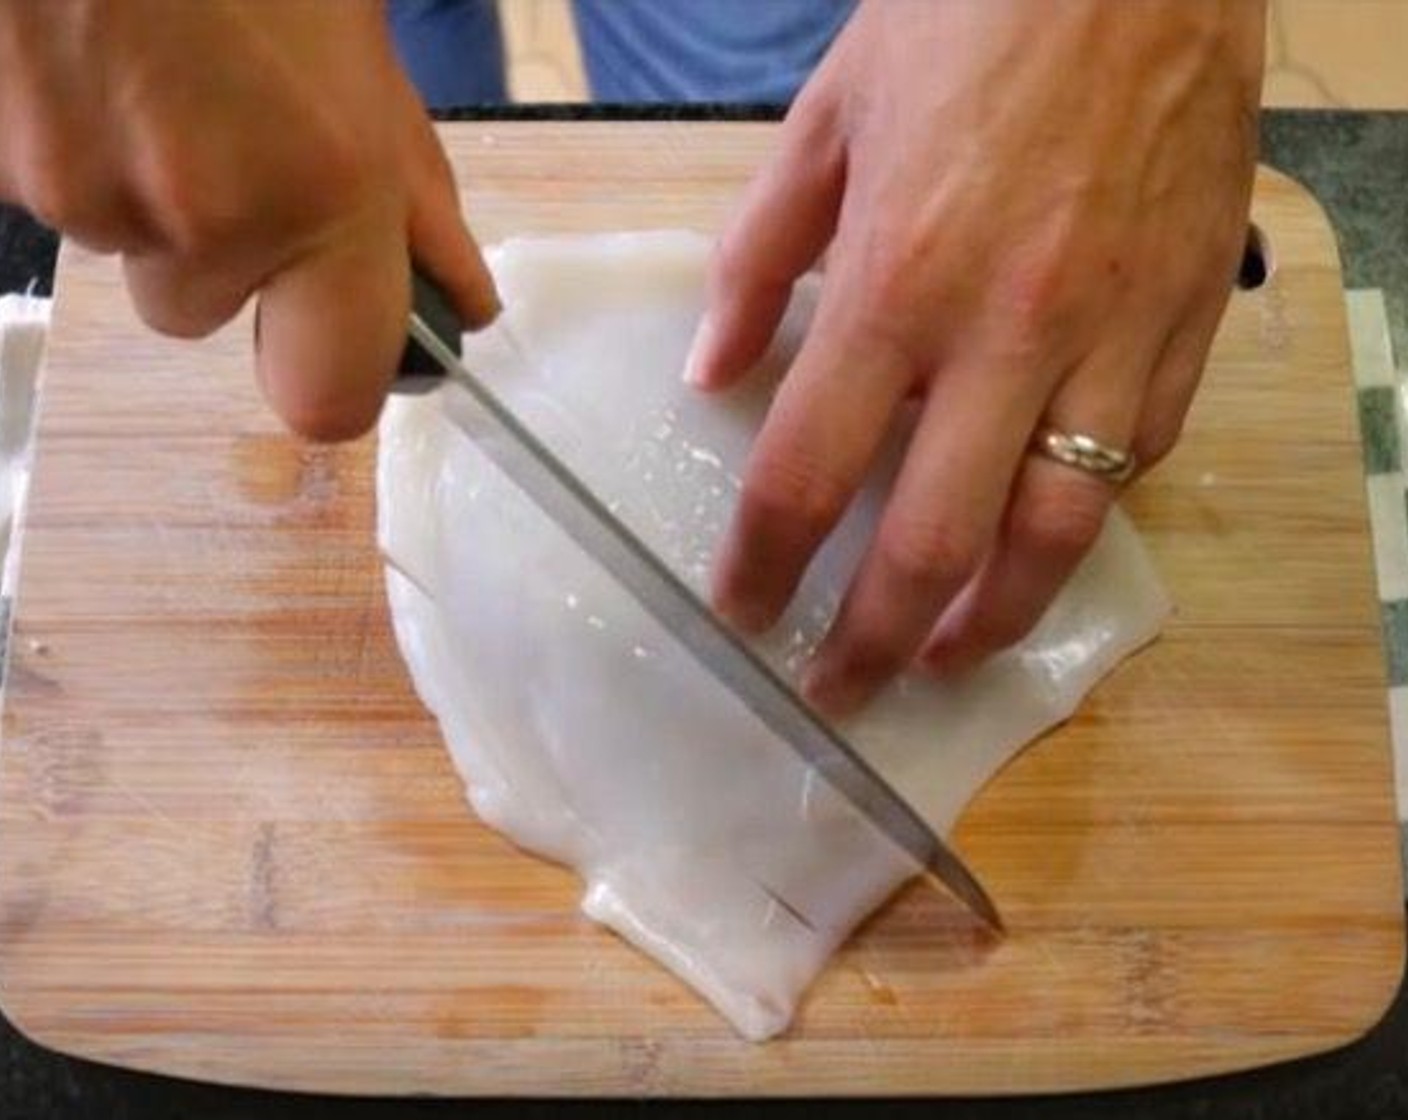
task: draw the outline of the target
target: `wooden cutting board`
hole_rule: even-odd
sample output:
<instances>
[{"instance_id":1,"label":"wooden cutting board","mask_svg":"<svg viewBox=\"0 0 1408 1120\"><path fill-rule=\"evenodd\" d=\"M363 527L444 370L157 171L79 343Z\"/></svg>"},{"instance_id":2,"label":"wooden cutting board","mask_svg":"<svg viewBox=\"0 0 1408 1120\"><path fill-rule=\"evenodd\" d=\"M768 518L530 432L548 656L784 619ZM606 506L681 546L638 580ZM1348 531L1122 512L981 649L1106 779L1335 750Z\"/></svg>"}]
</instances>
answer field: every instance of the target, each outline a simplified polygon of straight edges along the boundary
<instances>
[{"instance_id":1,"label":"wooden cutting board","mask_svg":"<svg viewBox=\"0 0 1408 1120\"><path fill-rule=\"evenodd\" d=\"M1255 211L1278 265L1264 290L1235 297L1182 450L1129 499L1180 606L1163 640L1108 679L1073 721L1023 754L967 813L957 839L1000 900L1012 932L1000 945L979 939L936 892L909 890L867 925L815 986L789 1036L765 1046L744 1044L678 980L578 915L576 879L515 849L472 819L432 722L418 706L392 643L373 538L372 443L313 449L284 437L251 386L247 320L196 346L151 337L133 320L114 264L67 248L61 265L0 752L0 996L20 1029L56 1049L129 1066L226 1081L341 1091L468 1093L990 1093L1130 1084L1247 1067L1345 1044L1372 1025L1393 995L1405 953L1381 654L1335 242L1319 209L1299 188L1269 173L1259 183ZM489 241L514 232L693 226L712 231L772 136L762 125L503 123L451 126L444 133L477 231Z\"/></svg>"}]
</instances>

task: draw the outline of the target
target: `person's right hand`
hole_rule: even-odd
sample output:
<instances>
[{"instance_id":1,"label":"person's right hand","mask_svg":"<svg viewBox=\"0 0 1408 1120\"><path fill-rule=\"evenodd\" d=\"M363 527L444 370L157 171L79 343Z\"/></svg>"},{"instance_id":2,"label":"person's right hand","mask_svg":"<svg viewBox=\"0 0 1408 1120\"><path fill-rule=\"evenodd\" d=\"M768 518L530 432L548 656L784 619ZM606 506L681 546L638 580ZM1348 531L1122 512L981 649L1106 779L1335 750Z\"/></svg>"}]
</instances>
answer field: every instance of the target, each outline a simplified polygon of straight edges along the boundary
<instances>
[{"instance_id":1,"label":"person's right hand","mask_svg":"<svg viewBox=\"0 0 1408 1120\"><path fill-rule=\"evenodd\" d=\"M92 249L121 253L133 302L146 323L168 335L202 336L231 319L254 293L259 299L258 376L267 398L293 430L315 438L338 439L361 433L374 422L405 338L411 256L442 284L469 325L483 325L498 311L493 283L461 218L449 167L419 100L396 62L378 0L0 0L0 194Z\"/></svg>"}]
</instances>

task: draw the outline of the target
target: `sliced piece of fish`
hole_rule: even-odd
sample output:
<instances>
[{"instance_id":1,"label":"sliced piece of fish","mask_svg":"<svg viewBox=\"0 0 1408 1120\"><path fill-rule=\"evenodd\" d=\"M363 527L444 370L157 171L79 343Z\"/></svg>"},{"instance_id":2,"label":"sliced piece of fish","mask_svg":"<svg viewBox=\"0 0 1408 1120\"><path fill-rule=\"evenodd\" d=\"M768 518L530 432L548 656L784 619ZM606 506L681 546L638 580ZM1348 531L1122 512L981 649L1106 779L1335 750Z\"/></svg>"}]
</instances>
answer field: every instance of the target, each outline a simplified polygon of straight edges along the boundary
<instances>
[{"instance_id":1,"label":"sliced piece of fish","mask_svg":"<svg viewBox=\"0 0 1408 1120\"><path fill-rule=\"evenodd\" d=\"M502 476L445 417L440 395L392 400L381 422L378 485L379 532L396 635L419 695L436 717L478 815L527 849L574 867L586 882L583 909L681 976L751 1040L785 1030L802 993L851 930L915 871L914 864L827 787ZM713 552L733 507L750 442L816 304L815 281L800 284L769 355L743 387L722 396L701 396L679 380L687 349L702 310L708 241L695 233L670 231L511 240L489 253L507 311L495 328L465 339L465 361L686 580L703 592ZM1024 743L1068 716L1101 675L1156 634L1170 606L1135 531L1117 512L1086 562L1034 633L1019 646L959 680L942 683L907 675L845 727L848 736L937 829L947 832L975 793ZM872 529L903 444L902 419L871 479L813 565L784 619L758 648L793 678L823 633Z\"/></svg>"}]
</instances>

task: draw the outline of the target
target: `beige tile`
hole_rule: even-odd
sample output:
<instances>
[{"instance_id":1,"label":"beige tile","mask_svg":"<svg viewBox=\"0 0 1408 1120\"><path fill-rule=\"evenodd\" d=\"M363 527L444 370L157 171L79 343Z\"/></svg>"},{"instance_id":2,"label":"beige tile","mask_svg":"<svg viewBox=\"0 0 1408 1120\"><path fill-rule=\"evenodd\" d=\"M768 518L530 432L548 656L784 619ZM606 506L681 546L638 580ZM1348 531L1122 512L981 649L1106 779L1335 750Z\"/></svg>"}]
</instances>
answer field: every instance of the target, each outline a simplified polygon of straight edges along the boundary
<instances>
[{"instance_id":1,"label":"beige tile","mask_svg":"<svg viewBox=\"0 0 1408 1120\"><path fill-rule=\"evenodd\" d=\"M514 101L581 101L587 98L587 86L568 0L499 0L509 66L510 93Z\"/></svg>"},{"instance_id":2,"label":"beige tile","mask_svg":"<svg viewBox=\"0 0 1408 1120\"><path fill-rule=\"evenodd\" d=\"M1264 102L1269 106L1381 108L1408 108L1408 0L1271 0ZM516 101L576 101L586 99L587 87L568 0L500 0L510 63L510 87Z\"/></svg>"},{"instance_id":3,"label":"beige tile","mask_svg":"<svg viewBox=\"0 0 1408 1120\"><path fill-rule=\"evenodd\" d=\"M1263 102L1269 106L1376 108L1408 108L1408 0L1273 0L1268 32L1267 78Z\"/></svg>"}]
</instances>

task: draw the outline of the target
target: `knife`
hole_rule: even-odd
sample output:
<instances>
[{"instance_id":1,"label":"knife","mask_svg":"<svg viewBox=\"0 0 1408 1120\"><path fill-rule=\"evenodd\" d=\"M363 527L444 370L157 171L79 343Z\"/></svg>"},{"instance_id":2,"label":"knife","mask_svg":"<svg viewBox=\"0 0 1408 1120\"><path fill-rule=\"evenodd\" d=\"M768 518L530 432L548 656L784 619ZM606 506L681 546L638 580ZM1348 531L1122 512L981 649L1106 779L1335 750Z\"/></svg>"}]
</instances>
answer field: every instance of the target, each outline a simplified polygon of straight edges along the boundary
<instances>
[{"instance_id":1,"label":"knife","mask_svg":"<svg viewBox=\"0 0 1408 1120\"><path fill-rule=\"evenodd\" d=\"M875 827L916 862L925 878L947 890L995 931L1004 930L997 908L976 877L925 821L837 731L815 713L776 672L743 641L548 449L521 423L488 386L465 367L460 358L461 321L438 286L415 270L409 337L392 391L418 394L451 382L459 391L446 395L445 409L481 452L617 581L720 682Z\"/></svg>"}]
</instances>

